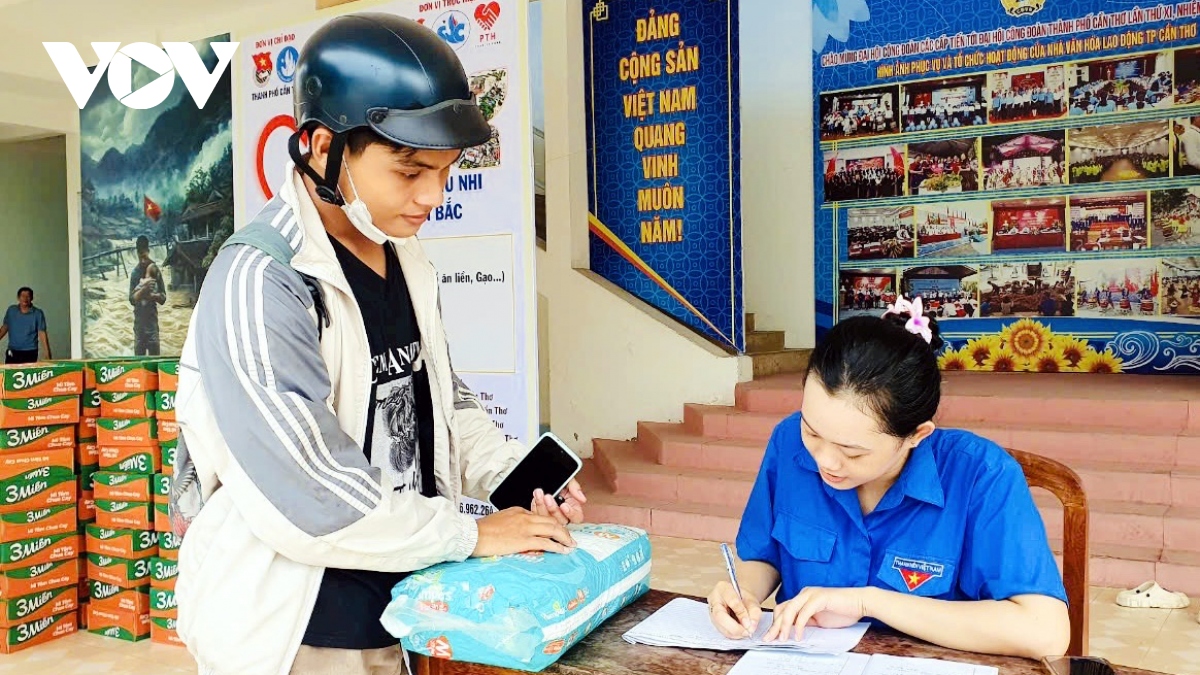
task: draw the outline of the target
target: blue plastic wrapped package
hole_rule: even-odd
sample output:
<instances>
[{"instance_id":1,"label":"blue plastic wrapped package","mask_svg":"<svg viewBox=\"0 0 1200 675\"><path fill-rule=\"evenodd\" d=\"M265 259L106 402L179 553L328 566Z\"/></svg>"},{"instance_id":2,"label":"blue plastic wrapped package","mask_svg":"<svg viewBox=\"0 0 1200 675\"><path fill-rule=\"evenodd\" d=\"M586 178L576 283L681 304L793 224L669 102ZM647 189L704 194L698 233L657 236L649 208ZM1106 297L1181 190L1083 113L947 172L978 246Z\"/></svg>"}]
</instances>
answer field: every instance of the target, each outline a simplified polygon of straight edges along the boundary
<instances>
[{"instance_id":1,"label":"blue plastic wrapped package","mask_svg":"<svg viewBox=\"0 0 1200 675\"><path fill-rule=\"evenodd\" d=\"M409 576L393 589L392 600L381 619L383 625L410 652L433 657L534 672L546 668L603 622L649 590L652 549L646 532L625 526L588 524L569 527L579 547L567 555L536 553L477 559L439 565Z\"/></svg>"}]
</instances>

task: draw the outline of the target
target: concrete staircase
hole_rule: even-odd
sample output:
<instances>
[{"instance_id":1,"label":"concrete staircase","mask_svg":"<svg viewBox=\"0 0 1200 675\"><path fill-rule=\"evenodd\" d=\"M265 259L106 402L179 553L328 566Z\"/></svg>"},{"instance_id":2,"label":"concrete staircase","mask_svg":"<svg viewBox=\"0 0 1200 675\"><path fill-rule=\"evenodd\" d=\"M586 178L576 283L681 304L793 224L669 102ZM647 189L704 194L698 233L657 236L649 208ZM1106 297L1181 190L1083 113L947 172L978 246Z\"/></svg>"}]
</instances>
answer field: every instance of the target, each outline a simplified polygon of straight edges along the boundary
<instances>
[{"instance_id":1,"label":"concrete staircase","mask_svg":"<svg viewBox=\"0 0 1200 675\"><path fill-rule=\"evenodd\" d=\"M803 349L785 349L785 331L764 331L756 330L756 316L751 313L745 316L745 326L747 342L746 353L752 359L754 379L759 379L775 375L805 372L811 350Z\"/></svg>"},{"instance_id":2,"label":"concrete staircase","mask_svg":"<svg viewBox=\"0 0 1200 675\"><path fill-rule=\"evenodd\" d=\"M947 373L938 424L969 429L1003 445L1052 457L1069 465L1081 475L1088 492L1091 511L1092 585L1131 587L1152 578L1168 588L1200 596L1200 378L1168 377ZM625 441L596 440L594 458L588 461L581 479L589 496L589 519L630 524L658 535L716 541L732 541L770 434L783 417L800 408L803 394L802 375L784 375L739 385L734 408L686 405L683 424L640 423L636 439ZM1034 493L1056 553L1061 550L1061 508L1051 495L1038 491Z\"/></svg>"}]
</instances>

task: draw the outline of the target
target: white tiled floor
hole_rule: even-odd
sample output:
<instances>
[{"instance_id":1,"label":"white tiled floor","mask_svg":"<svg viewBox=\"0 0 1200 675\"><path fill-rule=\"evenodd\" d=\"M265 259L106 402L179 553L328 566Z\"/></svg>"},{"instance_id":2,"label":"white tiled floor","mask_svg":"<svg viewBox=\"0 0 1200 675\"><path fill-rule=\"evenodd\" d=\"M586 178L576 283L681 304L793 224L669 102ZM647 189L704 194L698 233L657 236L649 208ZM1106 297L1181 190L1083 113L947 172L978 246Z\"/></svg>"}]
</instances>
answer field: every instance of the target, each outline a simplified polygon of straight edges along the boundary
<instances>
[{"instance_id":1,"label":"white tiled floor","mask_svg":"<svg viewBox=\"0 0 1200 675\"><path fill-rule=\"evenodd\" d=\"M1175 675L1200 675L1200 627L1196 615L1200 601L1185 610L1134 610L1121 608L1112 603L1117 590L1094 588L1091 612L1091 652L1115 663ZM0 656L0 675L179 675L195 673L195 666L184 649L145 642L131 644L87 634L79 634L13 655ZM704 596L724 574L716 544L655 537L653 587L682 593ZM698 564L708 560L713 564Z\"/></svg>"}]
</instances>

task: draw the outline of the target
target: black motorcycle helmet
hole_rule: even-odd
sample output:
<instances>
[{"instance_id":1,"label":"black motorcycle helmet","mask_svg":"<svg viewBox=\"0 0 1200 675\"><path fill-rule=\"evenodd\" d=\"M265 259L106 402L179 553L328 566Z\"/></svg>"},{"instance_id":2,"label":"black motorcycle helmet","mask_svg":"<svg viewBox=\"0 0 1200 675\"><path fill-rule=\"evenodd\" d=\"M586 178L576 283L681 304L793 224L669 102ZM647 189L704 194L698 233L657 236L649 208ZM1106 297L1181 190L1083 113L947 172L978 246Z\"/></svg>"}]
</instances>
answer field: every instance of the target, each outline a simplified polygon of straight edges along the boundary
<instances>
[{"instance_id":1,"label":"black motorcycle helmet","mask_svg":"<svg viewBox=\"0 0 1200 675\"><path fill-rule=\"evenodd\" d=\"M434 32L410 19L383 13L355 13L334 18L314 33L304 46L299 57L293 95L298 132L290 138L290 153L298 168L315 181L320 199L338 206L344 202L337 188L346 138L350 131L366 127L390 142L416 149L466 149L489 141L492 132L471 91L464 68L452 49ZM319 175L308 164L299 149L300 136L321 125L335 132L325 177Z\"/></svg>"}]
</instances>

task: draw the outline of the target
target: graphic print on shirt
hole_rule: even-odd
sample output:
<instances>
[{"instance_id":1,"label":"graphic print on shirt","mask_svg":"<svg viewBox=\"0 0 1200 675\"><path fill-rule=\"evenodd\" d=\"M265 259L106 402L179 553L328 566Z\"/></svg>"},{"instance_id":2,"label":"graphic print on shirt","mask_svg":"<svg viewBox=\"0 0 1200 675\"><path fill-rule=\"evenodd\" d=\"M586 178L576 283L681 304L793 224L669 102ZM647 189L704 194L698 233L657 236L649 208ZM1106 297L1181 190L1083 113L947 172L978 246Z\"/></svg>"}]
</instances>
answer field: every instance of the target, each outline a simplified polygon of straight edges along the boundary
<instances>
[{"instance_id":1,"label":"graphic print on shirt","mask_svg":"<svg viewBox=\"0 0 1200 675\"><path fill-rule=\"evenodd\" d=\"M931 579L942 577L944 573L944 565L896 556L893 561L892 567L899 572L909 592L914 592Z\"/></svg>"},{"instance_id":2,"label":"graphic print on shirt","mask_svg":"<svg viewBox=\"0 0 1200 675\"><path fill-rule=\"evenodd\" d=\"M421 485L420 465L418 461L418 423L413 373L420 368L419 359L420 346L418 341L405 349L392 349L373 358L376 382L374 422L371 443L372 463L389 473L396 491L419 490Z\"/></svg>"}]
</instances>

